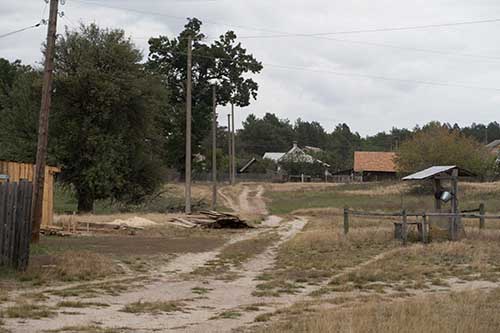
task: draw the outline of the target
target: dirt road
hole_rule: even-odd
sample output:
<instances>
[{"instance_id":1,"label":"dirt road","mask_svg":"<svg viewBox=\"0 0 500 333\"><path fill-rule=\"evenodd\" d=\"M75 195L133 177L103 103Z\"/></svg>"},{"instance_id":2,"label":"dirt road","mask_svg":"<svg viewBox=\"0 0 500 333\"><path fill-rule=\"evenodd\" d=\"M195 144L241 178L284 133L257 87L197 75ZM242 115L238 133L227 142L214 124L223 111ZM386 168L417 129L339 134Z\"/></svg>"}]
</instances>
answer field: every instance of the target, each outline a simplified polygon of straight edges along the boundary
<instances>
[{"instance_id":1,"label":"dirt road","mask_svg":"<svg viewBox=\"0 0 500 333\"><path fill-rule=\"evenodd\" d=\"M6 321L6 327L14 332L38 332L46 330L57 330L70 327L89 327L93 325L133 332L171 331L194 332L224 332L253 323L256 317L260 314L293 304L301 295L281 297L259 297L251 295L259 282L256 278L266 270L273 267L277 248L284 242L302 230L306 223L305 219L298 217L285 221L275 216L269 216L263 221L262 226L251 231L237 234L223 246L213 251L180 255L167 263L142 281L134 281L138 286L114 296L106 295L89 298L51 296L44 304L48 306L55 306L63 300L78 301L97 304L104 304L109 306L91 306L74 309L59 309L57 317L50 319L29 319L21 321L10 320ZM196 269L210 263L229 245L256 237L272 230L280 237L261 253L237 267L230 267L230 272L237 278L226 281L221 280L216 276L207 276L192 274ZM232 209L238 212L266 215L267 211L263 196L264 188L260 186L244 186L238 197L237 204L232 203ZM180 304L179 309L168 313L130 313L122 311L128 304L139 302L176 302ZM114 281L110 280L105 282L112 285Z\"/></svg>"}]
</instances>

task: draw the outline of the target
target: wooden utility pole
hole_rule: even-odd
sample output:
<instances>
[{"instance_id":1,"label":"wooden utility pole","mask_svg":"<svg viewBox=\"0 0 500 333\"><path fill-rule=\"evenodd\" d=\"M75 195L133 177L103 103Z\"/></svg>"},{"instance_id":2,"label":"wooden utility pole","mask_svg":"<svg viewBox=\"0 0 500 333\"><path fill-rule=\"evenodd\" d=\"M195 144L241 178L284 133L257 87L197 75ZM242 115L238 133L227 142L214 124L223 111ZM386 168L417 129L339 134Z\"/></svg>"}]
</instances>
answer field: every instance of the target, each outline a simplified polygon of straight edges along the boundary
<instances>
[{"instance_id":1,"label":"wooden utility pole","mask_svg":"<svg viewBox=\"0 0 500 333\"><path fill-rule=\"evenodd\" d=\"M216 107L217 109L216 92L216 87L217 86L213 85L212 97L213 101L213 105L212 128L212 182L213 180L212 189L212 204L211 206L212 210L216 210L217 198L217 151L216 153L217 146L217 142L216 138L217 132L217 114Z\"/></svg>"},{"instance_id":2,"label":"wooden utility pole","mask_svg":"<svg viewBox=\"0 0 500 333\"><path fill-rule=\"evenodd\" d=\"M191 169L192 155L191 139L192 121L192 114L191 116L192 108L192 39L189 35L187 43L187 71L186 94L186 147L185 151L186 155L185 166L185 214L191 214L191 181L192 173Z\"/></svg>"},{"instance_id":3,"label":"wooden utility pole","mask_svg":"<svg viewBox=\"0 0 500 333\"><path fill-rule=\"evenodd\" d=\"M231 185L232 175L232 152L231 127L231 114L228 114L228 163L229 165L228 180Z\"/></svg>"},{"instance_id":4,"label":"wooden utility pole","mask_svg":"<svg viewBox=\"0 0 500 333\"><path fill-rule=\"evenodd\" d=\"M231 152L232 162L231 185L235 185L236 181L236 168L235 147L235 128L234 107L234 103L231 103L231 119L232 123L231 134Z\"/></svg>"},{"instance_id":5,"label":"wooden utility pole","mask_svg":"<svg viewBox=\"0 0 500 333\"><path fill-rule=\"evenodd\" d=\"M32 202L32 242L37 243L39 239L43 213L43 202L45 175L45 169L47 157L48 134L49 124L49 116L51 104L53 77L57 24L58 8L59 0L50 0L50 10L47 37L47 45L45 57L44 73L43 78L41 107L39 117L38 139L34 183Z\"/></svg>"}]
</instances>

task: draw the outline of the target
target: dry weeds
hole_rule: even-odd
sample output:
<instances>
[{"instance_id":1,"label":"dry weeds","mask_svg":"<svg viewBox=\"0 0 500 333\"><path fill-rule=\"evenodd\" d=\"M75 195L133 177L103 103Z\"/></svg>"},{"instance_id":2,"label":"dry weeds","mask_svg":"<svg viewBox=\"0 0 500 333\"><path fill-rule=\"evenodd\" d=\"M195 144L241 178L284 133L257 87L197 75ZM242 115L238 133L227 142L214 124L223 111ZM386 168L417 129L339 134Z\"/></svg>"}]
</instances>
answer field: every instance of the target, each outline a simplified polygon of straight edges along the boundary
<instances>
[{"instance_id":1,"label":"dry weeds","mask_svg":"<svg viewBox=\"0 0 500 333\"><path fill-rule=\"evenodd\" d=\"M130 313L141 314L147 313L150 314L170 313L173 312L181 311L186 304L180 301L152 301L148 302L139 300L139 301L132 303L126 305L121 311Z\"/></svg>"},{"instance_id":2,"label":"dry weeds","mask_svg":"<svg viewBox=\"0 0 500 333\"><path fill-rule=\"evenodd\" d=\"M36 285L41 285L57 281L87 281L107 277L119 272L120 270L116 264L108 257L89 251L69 251L53 258L53 262L48 264L30 265L27 271L20 275L20 281L29 281Z\"/></svg>"},{"instance_id":3,"label":"dry weeds","mask_svg":"<svg viewBox=\"0 0 500 333\"><path fill-rule=\"evenodd\" d=\"M270 246L279 239L279 235L274 232L269 232L257 235L256 237L236 242L225 247L215 259L208 262L203 266L199 267L189 274L196 276L215 276L216 279L225 280L232 280L238 277L236 272L231 272L232 269L241 267L244 263L265 251Z\"/></svg>"},{"instance_id":4,"label":"dry weeds","mask_svg":"<svg viewBox=\"0 0 500 333\"><path fill-rule=\"evenodd\" d=\"M415 332L445 333L450 332L497 332L500 325L500 291L497 289L490 292L480 291L406 299L392 302L372 301L347 308L335 308L322 311L318 314L306 315L306 312L301 312L294 316L289 316L271 326L256 330L262 333L287 332L343 332L382 332L393 333L406 332L410 333Z\"/></svg>"}]
</instances>

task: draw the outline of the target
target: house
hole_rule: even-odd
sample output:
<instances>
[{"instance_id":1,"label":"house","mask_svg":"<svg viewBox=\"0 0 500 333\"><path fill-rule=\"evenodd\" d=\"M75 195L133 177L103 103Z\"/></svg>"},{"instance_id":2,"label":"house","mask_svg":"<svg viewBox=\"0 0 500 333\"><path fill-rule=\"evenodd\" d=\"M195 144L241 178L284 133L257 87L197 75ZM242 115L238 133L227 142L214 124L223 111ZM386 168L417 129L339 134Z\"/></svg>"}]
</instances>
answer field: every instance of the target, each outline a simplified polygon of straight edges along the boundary
<instances>
[{"instance_id":1,"label":"house","mask_svg":"<svg viewBox=\"0 0 500 333\"><path fill-rule=\"evenodd\" d=\"M277 173L287 173L290 180L299 177L302 181L306 176L306 179L310 179L314 176L315 177L321 176L322 178L328 171L330 165L312 156L311 153L322 151L318 148L314 147L300 148L296 142L295 142L292 147L288 152L267 152L263 155L263 159L267 159L272 161L276 164L276 168ZM283 170L285 165L287 170Z\"/></svg>"},{"instance_id":2,"label":"house","mask_svg":"<svg viewBox=\"0 0 500 333\"><path fill-rule=\"evenodd\" d=\"M292 147L289 151L285 153L281 152L267 152L263 155L263 159L268 159L273 161L278 164L279 163L289 162L304 163L309 163L311 164L318 163L327 168L331 166L309 154L323 151L319 148L306 146L303 149L299 147L297 143L295 142Z\"/></svg>"},{"instance_id":3,"label":"house","mask_svg":"<svg viewBox=\"0 0 500 333\"><path fill-rule=\"evenodd\" d=\"M495 140L490 143L486 145L486 148L492 152L492 153L496 155L500 155L500 140Z\"/></svg>"},{"instance_id":4,"label":"house","mask_svg":"<svg viewBox=\"0 0 500 333\"><path fill-rule=\"evenodd\" d=\"M361 181L375 181L391 179L396 179L397 175L397 171L395 161L396 153L392 152L363 152L359 151L354 153L354 172L361 177Z\"/></svg>"}]
</instances>

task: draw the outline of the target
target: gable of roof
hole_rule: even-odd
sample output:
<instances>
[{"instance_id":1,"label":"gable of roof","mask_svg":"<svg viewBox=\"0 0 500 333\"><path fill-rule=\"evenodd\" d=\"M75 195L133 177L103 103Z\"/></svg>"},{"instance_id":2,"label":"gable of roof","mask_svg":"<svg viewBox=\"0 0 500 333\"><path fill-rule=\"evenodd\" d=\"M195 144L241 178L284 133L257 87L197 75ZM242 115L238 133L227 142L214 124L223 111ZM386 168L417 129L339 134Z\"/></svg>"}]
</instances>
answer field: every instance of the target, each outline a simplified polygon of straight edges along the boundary
<instances>
[{"instance_id":1,"label":"gable of roof","mask_svg":"<svg viewBox=\"0 0 500 333\"><path fill-rule=\"evenodd\" d=\"M354 172L396 172L396 166L395 161L396 153L392 152L354 152Z\"/></svg>"},{"instance_id":2,"label":"gable of roof","mask_svg":"<svg viewBox=\"0 0 500 333\"><path fill-rule=\"evenodd\" d=\"M485 146L488 148L491 149L499 148L500 144L500 140L495 140Z\"/></svg>"}]
</instances>

